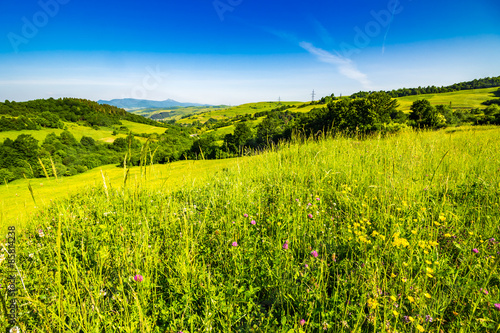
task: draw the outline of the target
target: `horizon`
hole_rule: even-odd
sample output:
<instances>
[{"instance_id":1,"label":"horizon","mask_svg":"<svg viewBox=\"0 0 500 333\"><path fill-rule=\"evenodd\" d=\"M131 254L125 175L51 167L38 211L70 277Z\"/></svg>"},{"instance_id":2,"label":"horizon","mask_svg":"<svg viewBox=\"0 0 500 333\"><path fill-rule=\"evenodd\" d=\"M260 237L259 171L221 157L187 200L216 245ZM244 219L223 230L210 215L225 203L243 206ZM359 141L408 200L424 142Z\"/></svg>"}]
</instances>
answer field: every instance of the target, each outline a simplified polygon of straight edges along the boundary
<instances>
[{"instance_id":1,"label":"horizon","mask_svg":"<svg viewBox=\"0 0 500 333\"><path fill-rule=\"evenodd\" d=\"M426 86L445 86L465 81L500 75L500 65L496 58L500 51L500 25L496 22L500 12L500 4L496 1L464 2L417 0L359 1L355 3L328 3L324 0L312 6L299 1L278 1L271 3L261 1L217 0L195 5L191 2L159 3L147 1L140 4L130 1L104 3L93 0L84 3L68 0L43 0L19 3L0 3L0 100L26 101L35 99L73 97L97 101L128 98L161 101L169 99L181 102L216 105L238 105L258 101L310 101L313 89L318 99L331 94L348 95L360 91L373 91Z\"/></svg>"}]
</instances>

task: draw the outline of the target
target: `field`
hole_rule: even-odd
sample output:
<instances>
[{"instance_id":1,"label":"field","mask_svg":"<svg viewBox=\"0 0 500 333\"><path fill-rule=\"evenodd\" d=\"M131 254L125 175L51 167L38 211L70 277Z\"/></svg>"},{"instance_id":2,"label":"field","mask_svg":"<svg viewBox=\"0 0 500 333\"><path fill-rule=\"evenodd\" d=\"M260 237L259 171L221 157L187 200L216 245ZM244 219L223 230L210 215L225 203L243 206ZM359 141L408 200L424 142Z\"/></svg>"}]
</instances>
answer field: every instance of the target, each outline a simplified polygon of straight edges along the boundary
<instances>
[{"instance_id":1,"label":"field","mask_svg":"<svg viewBox=\"0 0 500 333\"><path fill-rule=\"evenodd\" d=\"M90 188L103 185L103 173L107 184L111 188L123 185L124 177L124 170L114 165L106 165L75 176L54 178L47 179L43 178L27 180L23 179L16 180L8 184L0 186L0 226L10 225L23 226L28 217L39 211L43 210L54 201L84 192ZM215 172L223 166L230 166L238 160L179 161L166 165L157 165L149 166L143 169L139 167L133 167L129 169L128 182L136 186L161 189L165 191L177 190L187 184L196 184L209 174ZM34 201L28 187L32 188L34 195Z\"/></svg>"},{"instance_id":2,"label":"field","mask_svg":"<svg viewBox=\"0 0 500 333\"><path fill-rule=\"evenodd\" d=\"M219 120L234 117L240 115L250 114L252 115L258 112L271 111L271 110L280 106L279 102L260 102L258 103L249 103L241 105L223 109L206 112L197 114L184 119L179 120L178 123L183 124L188 124L192 123L196 121L200 121L200 123L204 123L211 118ZM305 103L302 102L282 102L281 105L293 105L297 106ZM293 111L298 112L305 112L310 110L310 108L298 109L292 108Z\"/></svg>"},{"instance_id":3,"label":"field","mask_svg":"<svg viewBox=\"0 0 500 333\"><path fill-rule=\"evenodd\" d=\"M71 132L78 141L84 136L91 137L96 140L112 143L117 137L126 137L126 132L119 133L115 136L112 135L114 129L110 128L102 127L97 130L90 128L86 126L82 126L76 123L71 123L67 122L65 125L68 131ZM32 136L40 142L44 140L48 134L53 133L59 136L63 129L55 129L47 128L49 129L35 130L11 131L0 132L0 141L10 138L11 140L15 140L20 134L28 134ZM147 134L156 133L160 134L165 132L166 129L161 127L156 127L144 124L121 120L122 126L124 126L134 133L138 134L147 133Z\"/></svg>"},{"instance_id":4,"label":"field","mask_svg":"<svg viewBox=\"0 0 500 333\"><path fill-rule=\"evenodd\" d=\"M452 102L451 106L455 109L487 108L482 103L488 100L494 99L497 97L493 94L498 90L498 87L494 88L490 88L470 90L465 90L448 93L429 94L409 96L398 98L400 105L399 109L406 112L410 112L411 104L418 99L428 99L432 105L439 105L441 104L448 105Z\"/></svg>"},{"instance_id":5,"label":"field","mask_svg":"<svg viewBox=\"0 0 500 333\"><path fill-rule=\"evenodd\" d=\"M172 119L177 120L181 119L181 117L189 114L193 114L207 112L219 109L224 109L228 106L220 105L222 106L201 107L203 106L184 107L170 108L172 109L164 108L153 108L136 110L130 112L139 115L146 117L151 118L151 117L160 113L168 113L169 117L162 118L165 120L170 120Z\"/></svg>"},{"instance_id":6,"label":"field","mask_svg":"<svg viewBox=\"0 0 500 333\"><path fill-rule=\"evenodd\" d=\"M19 311L18 323L23 330L79 332L202 332L497 332L500 328L500 281L498 277L500 222L500 129L493 127L475 127L428 132L409 131L393 137L368 139L342 138L290 143L251 158L187 165L173 164L158 177L152 169L146 178L137 169L123 189L123 169L105 169L106 187L99 173L78 183L94 186L40 210L17 228L16 263L23 279L17 282ZM161 185L169 172L186 174L184 181ZM6 277L7 260L0 264L0 277ZM0 318L1 328L5 329L6 318Z\"/></svg>"}]
</instances>

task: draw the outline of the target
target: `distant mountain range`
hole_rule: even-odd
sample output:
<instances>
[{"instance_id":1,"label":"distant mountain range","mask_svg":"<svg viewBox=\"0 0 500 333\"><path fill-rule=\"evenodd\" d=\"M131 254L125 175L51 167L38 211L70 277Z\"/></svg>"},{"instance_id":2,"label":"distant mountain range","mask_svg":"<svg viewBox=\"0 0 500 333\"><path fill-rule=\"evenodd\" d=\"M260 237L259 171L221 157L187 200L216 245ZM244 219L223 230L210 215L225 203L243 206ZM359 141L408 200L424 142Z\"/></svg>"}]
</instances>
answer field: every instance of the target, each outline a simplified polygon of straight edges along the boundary
<instances>
[{"instance_id":1,"label":"distant mountain range","mask_svg":"<svg viewBox=\"0 0 500 333\"><path fill-rule=\"evenodd\" d=\"M162 101L144 100L138 99L126 98L124 99L115 99L107 101L103 100L96 101L100 104L106 104L122 108L128 111L135 110L151 108L165 108L178 107L201 106L211 106L207 104L189 103L183 103L170 99Z\"/></svg>"}]
</instances>

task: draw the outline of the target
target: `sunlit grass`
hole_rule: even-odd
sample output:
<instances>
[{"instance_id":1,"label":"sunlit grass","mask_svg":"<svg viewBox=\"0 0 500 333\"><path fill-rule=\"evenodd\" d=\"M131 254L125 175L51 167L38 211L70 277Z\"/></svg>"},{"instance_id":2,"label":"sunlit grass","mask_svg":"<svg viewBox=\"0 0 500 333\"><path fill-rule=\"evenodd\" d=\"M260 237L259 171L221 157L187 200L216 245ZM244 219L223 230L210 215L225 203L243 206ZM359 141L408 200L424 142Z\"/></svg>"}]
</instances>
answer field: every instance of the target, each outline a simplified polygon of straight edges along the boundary
<instances>
[{"instance_id":1,"label":"sunlit grass","mask_svg":"<svg viewBox=\"0 0 500 333\"><path fill-rule=\"evenodd\" d=\"M498 87L494 88L489 88L470 90L465 90L448 93L431 94L415 95L398 98L398 102L400 103L400 110L409 112L413 102L419 99L428 99L432 105L438 105L442 104L447 105L451 104L453 108L467 109L476 108L487 108L482 103L488 100L494 99L496 98L493 93L498 90Z\"/></svg>"},{"instance_id":2,"label":"sunlit grass","mask_svg":"<svg viewBox=\"0 0 500 333\"><path fill-rule=\"evenodd\" d=\"M211 175L199 181L187 181L174 192L151 184L156 177L139 178L122 189L119 176L114 180L107 169L106 184L96 179L95 186L39 212L17 236L18 263L26 290L19 285L20 327L45 331L86 332L116 331L125 332L412 332L497 332L500 328L500 311L494 307L500 300L498 272L500 208L500 129L475 127L455 132L405 132L398 136L363 140L344 138L282 145L265 154L213 167ZM0 277L4 277L5 262L0 268Z\"/></svg>"}]
</instances>

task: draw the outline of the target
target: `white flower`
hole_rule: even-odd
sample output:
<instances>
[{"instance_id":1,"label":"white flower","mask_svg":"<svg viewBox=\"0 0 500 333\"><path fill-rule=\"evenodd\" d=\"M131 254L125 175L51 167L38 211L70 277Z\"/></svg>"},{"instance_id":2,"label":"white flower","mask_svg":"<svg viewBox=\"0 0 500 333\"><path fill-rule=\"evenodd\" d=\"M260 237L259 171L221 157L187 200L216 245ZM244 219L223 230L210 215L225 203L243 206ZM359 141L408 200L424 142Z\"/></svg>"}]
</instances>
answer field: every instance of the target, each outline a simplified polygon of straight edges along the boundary
<instances>
[{"instance_id":1,"label":"white flower","mask_svg":"<svg viewBox=\"0 0 500 333\"><path fill-rule=\"evenodd\" d=\"M33 252L32 254L31 252L29 255L30 258L33 258L34 256Z\"/></svg>"}]
</instances>

